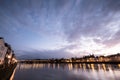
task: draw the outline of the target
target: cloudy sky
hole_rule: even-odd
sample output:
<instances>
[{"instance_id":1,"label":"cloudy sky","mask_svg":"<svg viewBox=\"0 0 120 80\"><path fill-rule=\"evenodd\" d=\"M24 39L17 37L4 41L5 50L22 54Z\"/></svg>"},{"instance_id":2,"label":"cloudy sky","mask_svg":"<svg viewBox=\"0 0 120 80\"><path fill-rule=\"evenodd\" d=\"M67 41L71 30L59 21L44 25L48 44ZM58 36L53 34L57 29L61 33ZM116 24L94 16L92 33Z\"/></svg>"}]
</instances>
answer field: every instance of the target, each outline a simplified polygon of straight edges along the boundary
<instances>
[{"instance_id":1,"label":"cloudy sky","mask_svg":"<svg viewBox=\"0 0 120 80\"><path fill-rule=\"evenodd\" d=\"M21 59L24 58L57 58L66 57L64 58L71 57L79 57L85 55L91 54L100 55L106 55L115 54L120 52L120 0L0 0L0 37L4 37L5 41L11 44L11 45L14 50L17 57Z\"/></svg>"}]
</instances>

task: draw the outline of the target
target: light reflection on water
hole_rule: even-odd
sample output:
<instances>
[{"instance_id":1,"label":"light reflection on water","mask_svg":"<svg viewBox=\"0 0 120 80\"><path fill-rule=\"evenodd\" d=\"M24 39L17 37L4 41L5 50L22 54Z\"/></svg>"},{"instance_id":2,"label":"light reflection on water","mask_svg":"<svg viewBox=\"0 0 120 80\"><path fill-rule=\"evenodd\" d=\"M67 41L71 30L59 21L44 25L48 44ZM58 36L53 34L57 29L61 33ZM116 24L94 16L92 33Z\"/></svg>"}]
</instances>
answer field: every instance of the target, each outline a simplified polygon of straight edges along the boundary
<instances>
[{"instance_id":1,"label":"light reflection on water","mask_svg":"<svg viewBox=\"0 0 120 80\"><path fill-rule=\"evenodd\" d=\"M60 63L62 64L18 64L16 70L14 77L14 80L120 80L120 64L113 64L115 65L111 64L66 64Z\"/></svg>"}]
</instances>

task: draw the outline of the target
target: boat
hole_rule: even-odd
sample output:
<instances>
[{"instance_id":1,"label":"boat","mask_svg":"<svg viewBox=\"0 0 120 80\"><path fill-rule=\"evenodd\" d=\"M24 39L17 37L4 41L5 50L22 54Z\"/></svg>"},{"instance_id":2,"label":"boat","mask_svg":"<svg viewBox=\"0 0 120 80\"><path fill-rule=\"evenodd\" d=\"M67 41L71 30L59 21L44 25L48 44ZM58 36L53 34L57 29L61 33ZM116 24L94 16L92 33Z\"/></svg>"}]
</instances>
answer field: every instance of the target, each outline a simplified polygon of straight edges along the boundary
<instances>
[{"instance_id":1,"label":"boat","mask_svg":"<svg viewBox=\"0 0 120 80\"><path fill-rule=\"evenodd\" d=\"M11 76L17 64L17 60L15 55L14 52L9 44L4 41L4 38L0 37L0 80L9 80L10 76Z\"/></svg>"}]
</instances>

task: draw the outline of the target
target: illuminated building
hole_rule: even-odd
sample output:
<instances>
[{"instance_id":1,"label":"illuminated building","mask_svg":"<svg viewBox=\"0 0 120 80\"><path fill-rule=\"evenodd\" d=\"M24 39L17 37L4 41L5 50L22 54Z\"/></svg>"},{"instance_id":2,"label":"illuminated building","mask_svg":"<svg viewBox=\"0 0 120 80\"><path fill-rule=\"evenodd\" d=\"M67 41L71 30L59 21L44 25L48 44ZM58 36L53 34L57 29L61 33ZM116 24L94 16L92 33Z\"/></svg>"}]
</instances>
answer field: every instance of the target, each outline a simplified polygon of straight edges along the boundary
<instances>
[{"instance_id":1,"label":"illuminated building","mask_svg":"<svg viewBox=\"0 0 120 80\"><path fill-rule=\"evenodd\" d=\"M17 62L14 52L13 50L12 52L11 46L9 44L5 43L3 38L1 36L0 38L0 66L9 66L9 65L14 63Z\"/></svg>"}]
</instances>

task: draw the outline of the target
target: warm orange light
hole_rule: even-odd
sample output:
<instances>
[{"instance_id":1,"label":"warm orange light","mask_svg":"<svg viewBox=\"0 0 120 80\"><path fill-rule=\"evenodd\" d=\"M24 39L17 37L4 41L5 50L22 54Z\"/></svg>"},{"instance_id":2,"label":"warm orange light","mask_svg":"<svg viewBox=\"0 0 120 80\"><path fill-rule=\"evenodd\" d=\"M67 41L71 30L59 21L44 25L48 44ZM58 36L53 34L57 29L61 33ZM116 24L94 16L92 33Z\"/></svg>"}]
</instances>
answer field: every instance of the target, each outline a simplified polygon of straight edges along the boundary
<instances>
[{"instance_id":1,"label":"warm orange light","mask_svg":"<svg viewBox=\"0 0 120 80\"><path fill-rule=\"evenodd\" d=\"M10 55L7 56L10 60L11 56Z\"/></svg>"},{"instance_id":2,"label":"warm orange light","mask_svg":"<svg viewBox=\"0 0 120 80\"><path fill-rule=\"evenodd\" d=\"M120 64L118 64L119 69L120 68Z\"/></svg>"},{"instance_id":3,"label":"warm orange light","mask_svg":"<svg viewBox=\"0 0 120 80\"><path fill-rule=\"evenodd\" d=\"M15 62L17 62L17 60L15 58L11 59Z\"/></svg>"}]
</instances>

